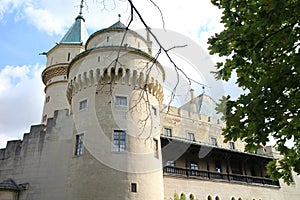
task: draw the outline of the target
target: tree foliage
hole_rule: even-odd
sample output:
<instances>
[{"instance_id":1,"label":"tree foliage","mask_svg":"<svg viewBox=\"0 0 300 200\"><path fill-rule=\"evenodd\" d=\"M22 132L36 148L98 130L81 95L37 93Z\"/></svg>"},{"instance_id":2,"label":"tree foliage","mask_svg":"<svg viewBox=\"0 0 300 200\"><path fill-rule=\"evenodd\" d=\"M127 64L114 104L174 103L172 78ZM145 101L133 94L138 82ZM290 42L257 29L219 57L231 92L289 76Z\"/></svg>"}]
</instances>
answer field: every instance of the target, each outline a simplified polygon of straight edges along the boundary
<instances>
[{"instance_id":1,"label":"tree foliage","mask_svg":"<svg viewBox=\"0 0 300 200\"><path fill-rule=\"evenodd\" d=\"M288 184L291 170L293 170L300 174L300 74L300 11L300 0L212 0L212 3L223 10L222 19L221 21L224 25L224 30L209 39L209 49L211 54L216 54L227 59L223 62L217 63L217 78L228 81L232 74L236 73L238 86L246 91L235 100L231 100L230 95L223 99L222 106L226 100L226 108L224 111L224 117L227 126L224 130L225 141L241 139L247 143L245 151L254 151L261 145L266 145L271 135L276 140L276 147L283 157L279 162L272 161L268 165L268 169L269 173L273 179L283 178ZM293 142L292 148L286 145L287 139Z\"/></svg>"}]
</instances>

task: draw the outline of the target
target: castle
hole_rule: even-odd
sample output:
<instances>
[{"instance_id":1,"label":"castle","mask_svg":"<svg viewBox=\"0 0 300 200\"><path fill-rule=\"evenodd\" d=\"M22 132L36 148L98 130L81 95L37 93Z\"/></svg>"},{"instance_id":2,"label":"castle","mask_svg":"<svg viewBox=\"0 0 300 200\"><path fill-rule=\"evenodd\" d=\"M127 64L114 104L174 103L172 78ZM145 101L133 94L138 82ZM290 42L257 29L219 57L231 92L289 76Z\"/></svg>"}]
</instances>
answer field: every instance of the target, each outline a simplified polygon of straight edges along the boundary
<instances>
[{"instance_id":1,"label":"castle","mask_svg":"<svg viewBox=\"0 0 300 200\"><path fill-rule=\"evenodd\" d=\"M46 67L42 74L42 79L45 85L45 100L41 124L32 126L30 132L25 134L22 140L9 141L5 149L0 149L0 200L10 200L111 199L115 200L136 199L154 200L173 199L174 194L185 194L189 199L214 200L261 200L300 199L299 177L293 173L293 182L289 187L281 181L273 181L267 175L265 166L271 160L278 157L273 149L265 147L254 153L244 153L244 143L240 141L224 143L221 131L224 125L219 116L214 113L215 101L205 93L195 97L192 90L190 102L178 107L163 105L164 94L163 83L166 77L164 68L151 54L151 43L149 36L145 38L133 31L128 29L119 21L107 28L98 31L89 36L85 27L85 20L80 12L74 23L59 43L46 53L47 59Z\"/></svg>"}]
</instances>

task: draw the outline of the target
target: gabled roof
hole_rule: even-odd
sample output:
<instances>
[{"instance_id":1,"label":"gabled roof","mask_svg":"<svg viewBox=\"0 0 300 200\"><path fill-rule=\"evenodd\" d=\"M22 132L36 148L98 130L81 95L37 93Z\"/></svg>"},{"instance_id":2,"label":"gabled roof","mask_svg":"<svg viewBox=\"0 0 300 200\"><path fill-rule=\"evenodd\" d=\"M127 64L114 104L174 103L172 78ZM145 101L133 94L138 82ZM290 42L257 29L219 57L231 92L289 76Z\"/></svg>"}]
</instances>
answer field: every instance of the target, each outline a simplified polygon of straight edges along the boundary
<instances>
[{"instance_id":1,"label":"gabled roof","mask_svg":"<svg viewBox=\"0 0 300 200\"><path fill-rule=\"evenodd\" d=\"M74 24L71 27L67 32L60 42L60 44L82 44L86 42L89 36L84 22L86 21L84 19L81 14L75 20Z\"/></svg>"},{"instance_id":2,"label":"gabled roof","mask_svg":"<svg viewBox=\"0 0 300 200\"><path fill-rule=\"evenodd\" d=\"M198 114L212 117L216 119L220 119L222 115L221 114L217 114L217 112L215 109L217 105L215 101L209 96L203 93L203 94L200 95L194 98L193 100L196 105L196 111ZM190 112L191 112L191 104L190 106L191 101L187 102L187 103L180 107L181 108Z\"/></svg>"}]
</instances>

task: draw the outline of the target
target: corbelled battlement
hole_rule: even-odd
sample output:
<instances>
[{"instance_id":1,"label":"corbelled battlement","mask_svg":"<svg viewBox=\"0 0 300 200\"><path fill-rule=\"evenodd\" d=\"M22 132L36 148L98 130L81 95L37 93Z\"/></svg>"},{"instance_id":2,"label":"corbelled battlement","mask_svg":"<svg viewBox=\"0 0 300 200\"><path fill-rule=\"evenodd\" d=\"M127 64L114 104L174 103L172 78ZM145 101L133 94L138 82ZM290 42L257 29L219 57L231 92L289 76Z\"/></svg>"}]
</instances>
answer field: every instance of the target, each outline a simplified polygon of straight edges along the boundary
<instances>
[{"instance_id":1,"label":"corbelled battlement","mask_svg":"<svg viewBox=\"0 0 300 200\"><path fill-rule=\"evenodd\" d=\"M67 97L70 104L73 96L80 91L88 87L95 86L99 84L103 84L112 83L116 84L129 85L133 85L136 87L146 89L150 93L156 97L161 104L164 96L163 92L163 88L154 77L149 77L149 75L142 72L138 72L137 70L133 70L121 66L116 68L110 67L102 69L98 68L95 70L91 70L88 72L84 72L83 74L79 74L71 80L69 82L67 92Z\"/></svg>"}]
</instances>

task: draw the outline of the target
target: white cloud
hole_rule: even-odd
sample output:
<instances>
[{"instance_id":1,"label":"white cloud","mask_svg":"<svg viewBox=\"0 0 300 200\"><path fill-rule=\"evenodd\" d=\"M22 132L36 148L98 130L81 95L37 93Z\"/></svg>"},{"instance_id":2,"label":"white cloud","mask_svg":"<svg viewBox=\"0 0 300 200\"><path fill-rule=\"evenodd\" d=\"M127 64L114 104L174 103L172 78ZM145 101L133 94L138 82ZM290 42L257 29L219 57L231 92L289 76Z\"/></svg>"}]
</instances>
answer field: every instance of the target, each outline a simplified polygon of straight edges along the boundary
<instances>
[{"instance_id":1,"label":"white cloud","mask_svg":"<svg viewBox=\"0 0 300 200\"><path fill-rule=\"evenodd\" d=\"M0 21L3 20L3 17L5 14L14 12L15 10L21 7L21 5L26 1L24 0L1 0L0 7Z\"/></svg>"},{"instance_id":2,"label":"white cloud","mask_svg":"<svg viewBox=\"0 0 300 200\"><path fill-rule=\"evenodd\" d=\"M43 85L41 81L41 76L42 68L40 65L30 66L7 66L0 70L0 87L0 131L1 141L3 144L3 138L19 138L24 132L28 132L31 124L35 124L40 123L42 109L43 99Z\"/></svg>"},{"instance_id":3,"label":"white cloud","mask_svg":"<svg viewBox=\"0 0 300 200\"><path fill-rule=\"evenodd\" d=\"M38 30L46 31L49 35L56 34L62 34L65 32L64 28L65 26L64 21L59 18L48 10L41 8L34 8L34 6L29 4L25 7L24 12L25 13L29 23L33 24Z\"/></svg>"}]
</instances>

